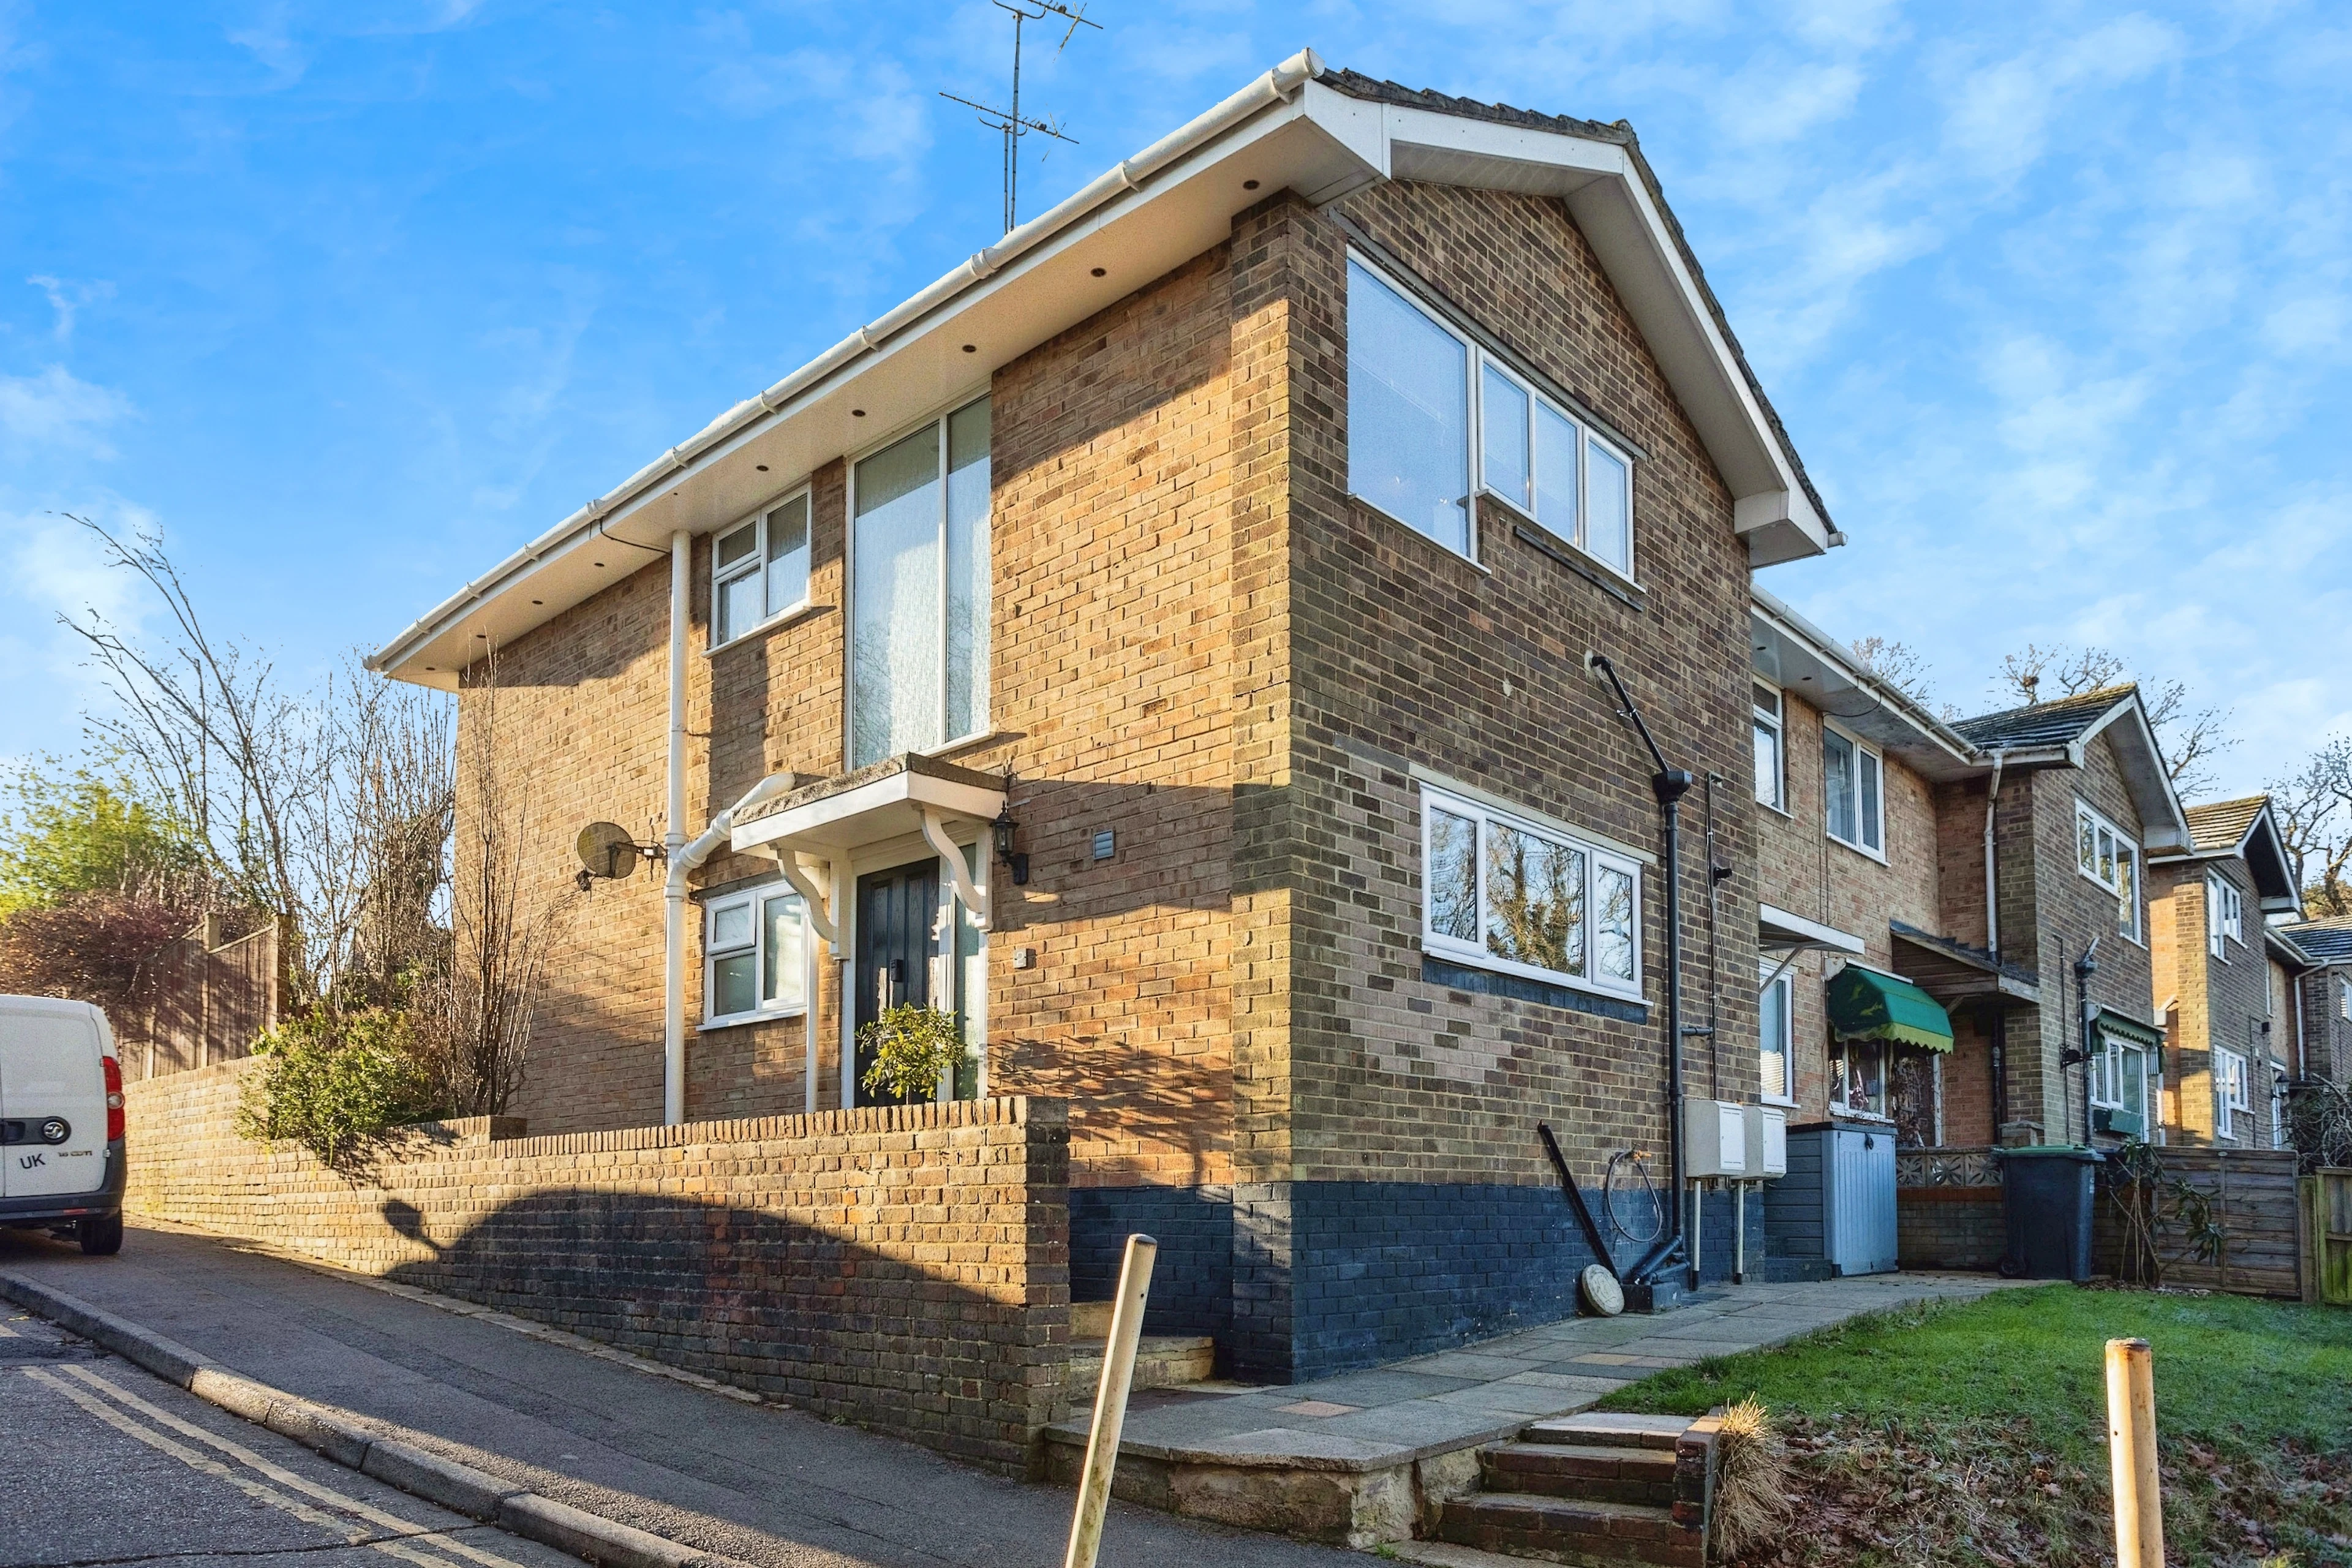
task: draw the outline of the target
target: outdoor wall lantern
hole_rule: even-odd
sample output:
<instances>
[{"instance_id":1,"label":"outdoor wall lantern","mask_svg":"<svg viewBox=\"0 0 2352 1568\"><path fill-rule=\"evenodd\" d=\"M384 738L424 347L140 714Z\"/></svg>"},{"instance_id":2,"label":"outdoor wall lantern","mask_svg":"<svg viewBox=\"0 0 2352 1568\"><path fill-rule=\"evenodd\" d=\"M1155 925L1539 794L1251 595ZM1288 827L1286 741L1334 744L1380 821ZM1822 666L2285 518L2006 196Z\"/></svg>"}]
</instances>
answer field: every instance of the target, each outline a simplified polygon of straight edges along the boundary
<instances>
[{"instance_id":1,"label":"outdoor wall lantern","mask_svg":"<svg viewBox=\"0 0 2352 1568\"><path fill-rule=\"evenodd\" d=\"M1025 887L1029 879L1029 855L1014 848L1019 824L1010 815L1009 803L991 823L993 848L997 861L1010 868L1013 884Z\"/></svg>"}]
</instances>

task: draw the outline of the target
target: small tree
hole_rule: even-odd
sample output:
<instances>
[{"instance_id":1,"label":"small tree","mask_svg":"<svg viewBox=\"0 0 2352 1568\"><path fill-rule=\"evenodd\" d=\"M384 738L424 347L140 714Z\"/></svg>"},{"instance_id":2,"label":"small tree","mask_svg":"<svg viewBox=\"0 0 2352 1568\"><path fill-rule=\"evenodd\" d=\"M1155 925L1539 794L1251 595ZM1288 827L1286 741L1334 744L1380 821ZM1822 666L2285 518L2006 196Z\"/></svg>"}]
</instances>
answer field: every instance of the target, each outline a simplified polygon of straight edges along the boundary
<instances>
[{"instance_id":1,"label":"small tree","mask_svg":"<svg viewBox=\"0 0 2352 1568\"><path fill-rule=\"evenodd\" d=\"M966 1047L954 1015L927 1006L905 1003L887 1009L858 1032L859 1046L874 1054L874 1062L861 1079L861 1086L872 1095L907 1101L927 1101L936 1097L941 1080L964 1056Z\"/></svg>"},{"instance_id":2,"label":"small tree","mask_svg":"<svg viewBox=\"0 0 2352 1568\"><path fill-rule=\"evenodd\" d=\"M370 1008L338 1014L316 1008L260 1037L253 1051L260 1065L246 1079L237 1117L238 1131L255 1141L288 1140L299 1143L328 1166L345 1167L371 1143L395 1127L447 1113L412 1037L411 1025L402 1014Z\"/></svg>"}]
</instances>

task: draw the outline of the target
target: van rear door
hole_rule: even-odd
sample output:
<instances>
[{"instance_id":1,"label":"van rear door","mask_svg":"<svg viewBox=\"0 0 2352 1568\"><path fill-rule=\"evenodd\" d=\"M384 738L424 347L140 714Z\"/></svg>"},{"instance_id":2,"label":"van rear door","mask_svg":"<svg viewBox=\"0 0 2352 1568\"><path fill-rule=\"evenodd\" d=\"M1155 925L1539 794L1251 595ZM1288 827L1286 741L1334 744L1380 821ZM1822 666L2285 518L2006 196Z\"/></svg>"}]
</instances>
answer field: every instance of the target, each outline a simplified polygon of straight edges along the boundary
<instances>
[{"instance_id":1,"label":"van rear door","mask_svg":"<svg viewBox=\"0 0 2352 1568\"><path fill-rule=\"evenodd\" d=\"M12 1198L89 1192L103 1186L106 1174L107 1093L102 1063L104 1038L95 1013L85 1005L26 999L0 1003L0 1196Z\"/></svg>"}]
</instances>

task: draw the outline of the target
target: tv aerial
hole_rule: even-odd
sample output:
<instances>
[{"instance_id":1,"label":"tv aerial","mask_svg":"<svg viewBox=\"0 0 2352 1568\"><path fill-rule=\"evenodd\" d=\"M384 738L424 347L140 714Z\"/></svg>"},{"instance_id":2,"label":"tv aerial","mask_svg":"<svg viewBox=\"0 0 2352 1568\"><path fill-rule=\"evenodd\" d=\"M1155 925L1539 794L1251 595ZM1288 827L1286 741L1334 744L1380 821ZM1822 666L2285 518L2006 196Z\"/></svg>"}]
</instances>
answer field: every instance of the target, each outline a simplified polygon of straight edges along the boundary
<instances>
[{"instance_id":1,"label":"tv aerial","mask_svg":"<svg viewBox=\"0 0 2352 1568\"><path fill-rule=\"evenodd\" d=\"M1021 77L1024 26L1027 21L1063 18L1069 23L1055 53L1065 49L1080 25L1101 31L1101 25L1085 16L1084 3L1075 11L1054 0L992 0L993 4L1012 16L1014 22L1011 103L1010 110L994 108L943 90L939 95L973 110L982 124L1003 135L1003 224L1009 234L1017 225L1017 185L1020 140L1026 134L1038 133L1075 145L1077 142L1051 119L1024 118L1021 112Z\"/></svg>"},{"instance_id":2,"label":"tv aerial","mask_svg":"<svg viewBox=\"0 0 2352 1568\"><path fill-rule=\"evenodd\" d=\"M585 893L597 879L625 879L632 876L639 861L665 859L667 850L659 843L639 844L627 828L611 822L598 821L584 826L575 839L575 851L582 867L573 879L580 890Z\"/></svg>"}]
</instances>

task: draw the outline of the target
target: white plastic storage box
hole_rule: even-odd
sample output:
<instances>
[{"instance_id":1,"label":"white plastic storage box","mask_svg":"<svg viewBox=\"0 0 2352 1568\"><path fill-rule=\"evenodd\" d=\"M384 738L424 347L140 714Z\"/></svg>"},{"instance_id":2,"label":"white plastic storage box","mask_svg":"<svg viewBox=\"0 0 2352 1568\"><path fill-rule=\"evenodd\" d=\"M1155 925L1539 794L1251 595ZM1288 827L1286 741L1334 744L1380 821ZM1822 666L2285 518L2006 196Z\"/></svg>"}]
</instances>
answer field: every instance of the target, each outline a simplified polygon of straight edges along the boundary
<instances>
[{"instance_id":1,"label":"white plastic storage box","mask_svg":"<svg viewBox=\"0 0 2352 1568\"><path fill-rule=\"evenodd\" d=\"M1685 1179L1747 1178L1748 1173L1748 1142L1742 1106L1735 1102L1691 1098L1684 1102Z\"/></svg>"},{"instance_id":2,"label":"white plastic storage box","mask_svg":"<svg viewBox=\"0 0 2352 1568\"><path fill-rule=\"evenodd\" d=\"M1774 1106L1748 1105L1741 1107L1745 1130L1747 1174L1749 1179L1778 1179L1788 1173L1787 1114L1785 1109Z\"/></svg>"}]
</instances>

